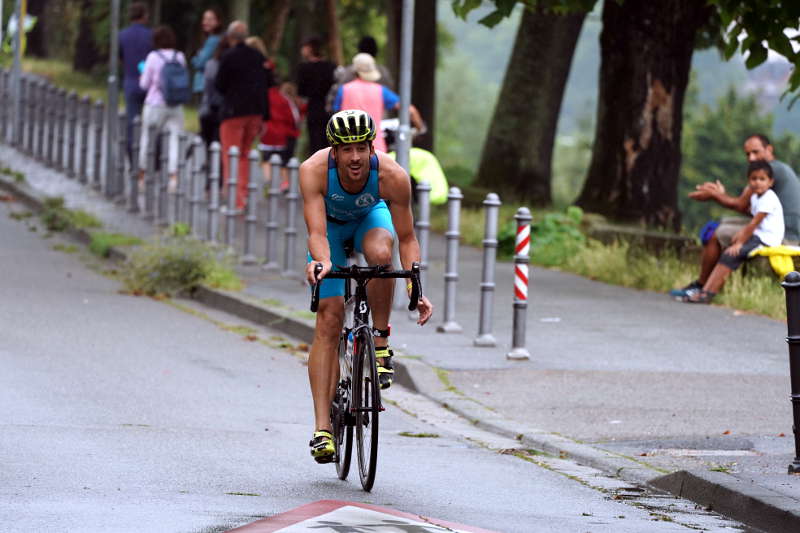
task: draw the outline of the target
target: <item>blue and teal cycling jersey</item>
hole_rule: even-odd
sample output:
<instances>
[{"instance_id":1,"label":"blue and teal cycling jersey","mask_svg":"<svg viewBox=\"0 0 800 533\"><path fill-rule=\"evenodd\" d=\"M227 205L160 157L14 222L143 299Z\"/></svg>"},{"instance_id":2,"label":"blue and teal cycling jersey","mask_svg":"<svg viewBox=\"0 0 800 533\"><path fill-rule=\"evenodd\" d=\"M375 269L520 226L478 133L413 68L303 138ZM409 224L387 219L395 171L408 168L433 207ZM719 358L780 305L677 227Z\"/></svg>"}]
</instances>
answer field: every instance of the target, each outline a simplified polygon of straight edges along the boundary
<instances>
[{"instance_id":1,"label":"blue and teal cycling jersey","mask_svg":"<svg viewBox=\"0 0 800 533\"><path fill-rule=\"evenodd\" d=\"M377 155L372 155L369 162L370 168L368 177L361 191L354 193L350 193L344 190L339 179L338 171L331 149L328 160L327 192L324 199L328 218L341 222L350 222L364 218L368 212L378 204L386 204L379 196L379 178L378 159Z\"/></svg>"},{"instance_id":2,"label":"blue and teal cycling jersey","mask_svg":"<svg viewBox=\"0 0 800 533\"><path fill-rule=\"evenodd\" d=\"M378 159L376 155L370 156L370 171L364 187L355 194L345 191L341 185L334 159L329 155L327 192L324 199L326 207L327 223L327 236L333 265L346 266L345 243L352 240L355 251L363 253L362 242L365 235L373 228L384 228L395 238L395 233L388 207L379 194ZM320 298L344 295L344 280L336 279L323 279L320 291ZM308 261L313 261L309 252Z\"/></svg>"}]
</instances>

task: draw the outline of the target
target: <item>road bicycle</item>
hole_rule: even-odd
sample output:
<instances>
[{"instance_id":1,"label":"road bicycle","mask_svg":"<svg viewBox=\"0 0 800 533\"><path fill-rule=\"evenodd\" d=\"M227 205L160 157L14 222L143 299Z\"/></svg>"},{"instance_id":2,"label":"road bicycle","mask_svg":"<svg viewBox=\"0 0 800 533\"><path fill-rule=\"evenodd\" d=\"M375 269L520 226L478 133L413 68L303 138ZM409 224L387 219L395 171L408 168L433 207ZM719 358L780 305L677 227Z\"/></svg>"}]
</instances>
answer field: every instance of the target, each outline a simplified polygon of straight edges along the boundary
<instances>
[{"instance_id":1,"label":"road bicycle","mask_svg":"<svg viewBox=\"0 0 800 533\"><path fill-rule=\"evenodd\" d=\"M377 463L378 443L379 413L384 410L381 403L377 364L366 287L371 279L409 278L412 286L408 310L415 310L422 294L419 276L419 263L413 263L411 270L392 270L391 265L335 267L324 279L345 279L345 318L338 345L339 369L339 378L331 409L331 420L333 430L337 476L344 481L348 476L355 433L360 480L364 490L369 492L374 484ZM316 312L319 304L319 293L321 282L316 282L312 292L311 312ZM322 265L315 265L315 280L321 270ZM351 290L351 281L355 281L355 294Z\"/></svg>"}]
</instances>

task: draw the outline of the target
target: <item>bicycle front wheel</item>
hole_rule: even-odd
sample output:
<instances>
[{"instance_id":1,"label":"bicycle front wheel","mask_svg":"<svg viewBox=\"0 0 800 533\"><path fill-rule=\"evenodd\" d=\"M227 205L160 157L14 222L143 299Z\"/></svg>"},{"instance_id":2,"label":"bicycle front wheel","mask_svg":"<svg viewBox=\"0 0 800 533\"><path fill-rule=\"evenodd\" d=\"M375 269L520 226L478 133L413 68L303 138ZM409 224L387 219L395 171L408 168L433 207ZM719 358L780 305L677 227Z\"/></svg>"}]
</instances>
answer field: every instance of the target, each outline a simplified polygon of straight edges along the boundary
<instances>
[{"instance_id":1,"label":"bicycle front wheel","mask_svg":"<svg viewBox=\"0 0 800 533\"><path fill-rule=\"evenodd\" d=\"M336 468L339 479L343 480L347 478L350 466L353 441L353 417L351 413L352 385L352 378L351 371L345 362L347 341L346 334L341 334L339 345L340 377L332 408L332 425L334 432L334 442L336 453Z\"/></svg>"},{"instance_id":2,"label":"bicycle front wheel","mask_svg":"<svg viewBox=\"0 0 800 533\"><path fill-rule=\"evenodd\" d=\"M377 463L380 402L380 391L373 339L369 328L364 328L359 332L357 350L355 355L353 376L354 394L352 400L356 415L356 425L355 429L360 478L364 491L370 491L374 483Z\"/></svg>"}]
</instances>

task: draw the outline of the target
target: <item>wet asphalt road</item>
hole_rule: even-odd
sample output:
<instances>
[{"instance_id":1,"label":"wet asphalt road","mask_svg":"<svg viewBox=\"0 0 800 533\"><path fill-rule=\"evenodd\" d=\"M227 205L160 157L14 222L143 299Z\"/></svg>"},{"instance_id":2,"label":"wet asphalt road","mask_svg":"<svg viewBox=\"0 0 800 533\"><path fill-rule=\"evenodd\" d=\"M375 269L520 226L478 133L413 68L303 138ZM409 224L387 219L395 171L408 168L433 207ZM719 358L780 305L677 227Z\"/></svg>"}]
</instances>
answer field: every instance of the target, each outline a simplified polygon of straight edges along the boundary
<instances>
[{"instance_id":1,"label":"wet asphalt road","mask_svg":"<svg viewBox=\"0 0 800 533\"><path fill-rule=\"evenodd\" d=\"M515 444L475 430L467 423L402 390L391 390L386 399L392 402L382 418L381 454L377 481L372 494L363 493L353 472L349 482L338 482L332 466L317 466L307 454L312 418L302 349L292 352L282 347L298 344L271 331L182 302L165 302L119 294L119 283L86 266L92 262L57 236L45 240L36 219L12 220L8 213L21 207L0 202L0 388L0 531L93 531L202 532L221 531L319 500L334 499L368 503L499 531L519 532L538 531L688 531L690 526L714 530L739 530L735 523L696 510L680 500L647 494L615 499L615 495L635 493L625 484L559 459L534 456L525 458L496 452ZM400 432L439 434L437 438L408 438Z\"/></svg>"}]
</instances>

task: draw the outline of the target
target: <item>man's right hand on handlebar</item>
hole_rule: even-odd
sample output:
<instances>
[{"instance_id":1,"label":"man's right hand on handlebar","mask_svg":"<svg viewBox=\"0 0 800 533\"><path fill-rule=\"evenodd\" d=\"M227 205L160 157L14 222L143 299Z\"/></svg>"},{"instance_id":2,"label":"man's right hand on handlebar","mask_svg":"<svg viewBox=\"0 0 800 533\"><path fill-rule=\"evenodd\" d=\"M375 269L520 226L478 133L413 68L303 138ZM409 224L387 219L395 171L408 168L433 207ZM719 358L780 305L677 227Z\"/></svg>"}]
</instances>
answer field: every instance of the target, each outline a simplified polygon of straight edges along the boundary
<instances>
[{"instance_id":1,"label":"man's right hand on handlebar","mask_svg":"<svg viewBox=\"0 0 800 533\"><path fill-rule=\"evenodd\" d=\"M317 281L322 279L331 271L332 267L332 263L330 260L316 261L313 260L306 265L306 278L309 284L313 286ZM322 269L320 273L315 275L315 268L317 264L322 264Z\"/></svg>"}]
</instances>

